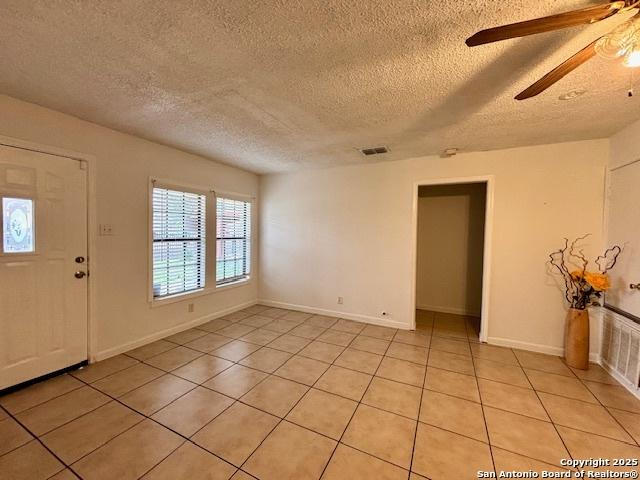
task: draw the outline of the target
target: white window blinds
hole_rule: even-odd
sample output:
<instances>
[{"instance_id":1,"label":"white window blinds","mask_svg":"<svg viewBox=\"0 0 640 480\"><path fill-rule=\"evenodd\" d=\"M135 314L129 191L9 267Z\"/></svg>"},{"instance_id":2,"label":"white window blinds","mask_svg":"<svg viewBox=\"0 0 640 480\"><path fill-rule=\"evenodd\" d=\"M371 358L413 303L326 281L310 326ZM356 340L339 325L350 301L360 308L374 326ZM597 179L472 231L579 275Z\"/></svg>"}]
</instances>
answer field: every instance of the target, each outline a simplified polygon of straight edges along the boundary
<instances>
[{"instance_id":1,"label":"white window blinds","mask_svg":"<svg viewBox=\"0 0 640 480\"><path fill-rule=\"evenodd\" d=\"M217 219L216 226L217 233L216 246L216 282L218 286L248 278L250 273L251 243L251 202L244 201L221 197L216 197L216 215Z\"/></svg>"},{"instance_id":2,"label":"white window blinds","mask_svg":"<svg viewBox=\"0 0 640 480\"><path fill-rule=\"evenodd\" d=\"M153 187L153 297L158 298L192 291L204 288L205 282L206 227L205 222L206 196L203 194Z\"/></svg>"}]
</instances>

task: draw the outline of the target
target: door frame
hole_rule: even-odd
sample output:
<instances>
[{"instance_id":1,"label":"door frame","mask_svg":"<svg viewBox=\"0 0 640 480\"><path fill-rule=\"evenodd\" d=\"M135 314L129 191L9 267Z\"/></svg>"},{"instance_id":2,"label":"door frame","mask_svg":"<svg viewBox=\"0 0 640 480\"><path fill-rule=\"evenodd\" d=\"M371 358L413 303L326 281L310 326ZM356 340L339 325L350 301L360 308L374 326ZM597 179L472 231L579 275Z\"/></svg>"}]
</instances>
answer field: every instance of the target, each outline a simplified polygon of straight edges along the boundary
<instances>
[{"instance_id":1,"label":"door frame","mask_svg":"<svg viewBox=\"0 0 640 480\"><path fill-rule=\"evenodd\" d=\"M486 187L483 263L482 290L481 322L479 338L481 342L486 343L488 338L488 331L490 308L490 291L493 223L494 209L494 191L495 175L484 175L483 176L461 177L450 177L430 179L415 182L413 188L411 255L411 294L412 328L416 328L416 313L417 261L417 246L418 202L420 186L431 186L461 184L484 183Z\"/></svg>"},{"instance_id":2,"label":"door frame","mask_svg":"<svg viewBox=\"0 0 640 480\"><path fill-rule=\"evenodd\" d=\"M95 323L97 318L97 307L95 298L96 286L96 280L98 269L95 253L97 244L97 233L96 176L96 166L97 160L95 156L63 148L43 144L4 135L0 135L0 146L4 146L26 150L53 156L76 160L84 164L87 172L87 186L86 190L87 200L87 253L89 271L87 287L87 359L90 363L94 361L97 350L97 327Z\"/></svg>"}]
</instances>

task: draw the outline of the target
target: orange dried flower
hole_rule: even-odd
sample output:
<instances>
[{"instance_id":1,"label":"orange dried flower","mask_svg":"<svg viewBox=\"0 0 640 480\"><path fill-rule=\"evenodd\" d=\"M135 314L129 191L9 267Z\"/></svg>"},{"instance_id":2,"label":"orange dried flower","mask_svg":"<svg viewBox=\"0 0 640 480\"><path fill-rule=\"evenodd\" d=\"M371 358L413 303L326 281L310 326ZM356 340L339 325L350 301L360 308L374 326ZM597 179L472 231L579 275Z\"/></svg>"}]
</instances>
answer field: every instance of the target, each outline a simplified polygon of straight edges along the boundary
<instances>
[{"instance_id":1,"label":"orange dried flower","mask_svg":"<svg viewBox=\"0 0 640 480\"><path fill-rule=\"evenodd\" d=\"M583 271L581 270L577 270L573 272L571 272L571 276L573 280L579 280L583 278Z\"/></svg>"},{"instance_id":2,"label":"orange dried flower","mask_svg":"<svg viewBox=\"0 0 640 480\"><path fill-rule=\"evenodd\" d=\"M611 285L608 275L599 273L586 272L584 276L585 280L597 291L605 291L609 289Z\"/></svg>"}]
</instances>

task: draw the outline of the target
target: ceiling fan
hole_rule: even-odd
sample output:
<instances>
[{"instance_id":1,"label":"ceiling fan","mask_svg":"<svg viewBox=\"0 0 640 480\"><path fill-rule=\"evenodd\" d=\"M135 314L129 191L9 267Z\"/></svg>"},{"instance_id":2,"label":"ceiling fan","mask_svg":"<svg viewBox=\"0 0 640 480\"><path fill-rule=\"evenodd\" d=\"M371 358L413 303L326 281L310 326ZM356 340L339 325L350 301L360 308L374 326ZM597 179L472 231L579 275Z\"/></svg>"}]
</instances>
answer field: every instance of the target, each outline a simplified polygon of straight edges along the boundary
<instances>
[{"instance_id":1,"label":"ceiling fan","mask_svg":"<svg viewBox=\"0 0 640 480\"><path fill-rule=\"evenodd\" d=\"M605 4L497 27L480 31L467 39L466 44L470 47L562 29L579 25L595 23L624 12L635 10L636 14L610 32L591 43L544 76L515 97L518 100L524 100L535 96L541 93L597 54L605 58L611 59L624 58L624 65L628 67L640 67L640 10L640 0L612 0Z\"/></svg>"}]
</instances>

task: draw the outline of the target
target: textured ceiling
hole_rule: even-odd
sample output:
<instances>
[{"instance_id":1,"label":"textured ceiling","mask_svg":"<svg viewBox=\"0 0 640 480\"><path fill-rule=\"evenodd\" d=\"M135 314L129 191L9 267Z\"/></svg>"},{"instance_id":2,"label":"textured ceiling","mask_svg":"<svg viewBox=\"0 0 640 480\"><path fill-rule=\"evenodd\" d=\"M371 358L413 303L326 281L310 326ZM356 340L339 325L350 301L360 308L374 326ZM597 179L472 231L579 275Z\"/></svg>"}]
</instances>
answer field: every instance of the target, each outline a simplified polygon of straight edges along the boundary
<instances>
[{"instance_id":1,"label":"textured ceiling","mask_svg":"<svg viewBox=\"0 0 640 480\"><path fill-rule=\"evenodd\" d=\"M595 4L587 0L478 0L474 1L348 0L109 0L0 0L0 92L90 121L260 173L398 159L442 152L447 146L471 151L608 136L640 117L640 96L627 98L631 71L611 62L596 58L535 99L522 102L513 101L513 96L590 41L625 19L613 18L594 25L469 49L463 40L479 29ZM390 154L364 158L356 147L388 145ZM573 89L587 89L587 94L571 101L558 101L559 95Z\"/></svg>"}]
</instances>

